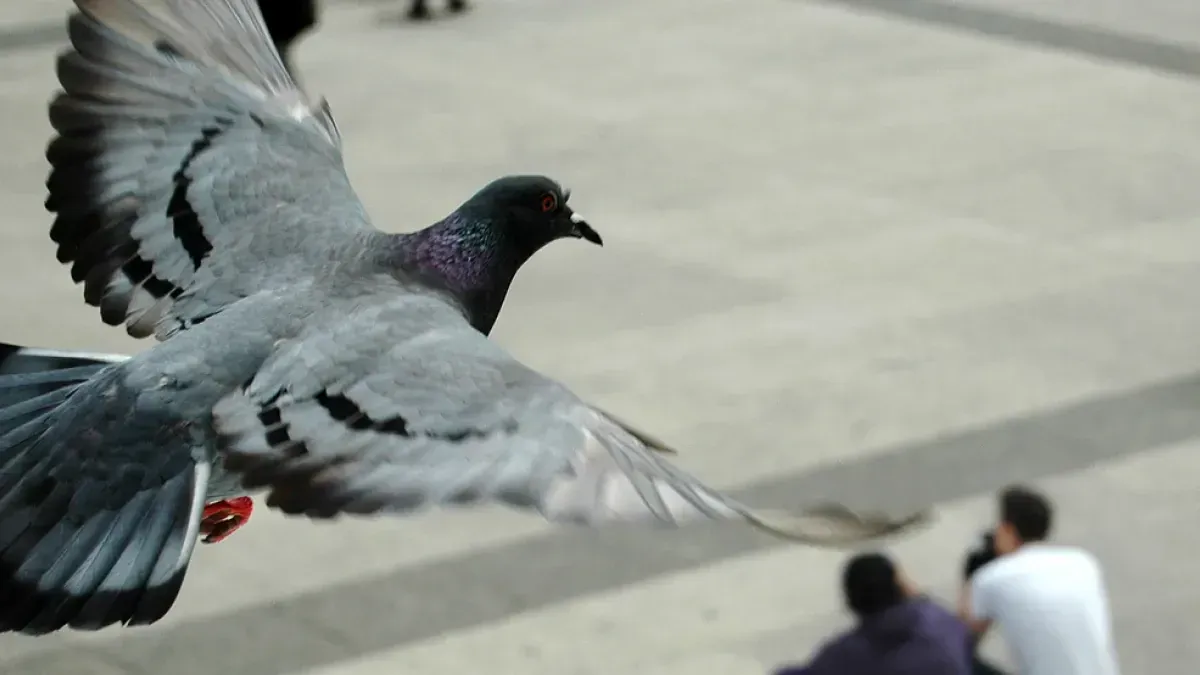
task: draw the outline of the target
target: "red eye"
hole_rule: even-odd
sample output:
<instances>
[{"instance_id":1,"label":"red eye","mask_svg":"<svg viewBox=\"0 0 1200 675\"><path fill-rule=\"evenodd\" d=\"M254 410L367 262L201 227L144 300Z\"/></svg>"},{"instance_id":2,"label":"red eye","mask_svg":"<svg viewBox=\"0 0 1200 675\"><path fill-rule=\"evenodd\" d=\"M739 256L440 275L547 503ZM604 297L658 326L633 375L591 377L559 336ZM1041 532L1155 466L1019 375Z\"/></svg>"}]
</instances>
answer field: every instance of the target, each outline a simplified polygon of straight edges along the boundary
<instances>
[{"instance_id":1,"label":"red eye","mask_svg":"<svg viewBox=\"0 0 1200 675\"><path fill-rule=\"evenodd\" d=\"M558 204L557 199L554 195L548 194L542 197L541 206L543 212L549 212L555 210Z\"/></svg>"}]
</instances>

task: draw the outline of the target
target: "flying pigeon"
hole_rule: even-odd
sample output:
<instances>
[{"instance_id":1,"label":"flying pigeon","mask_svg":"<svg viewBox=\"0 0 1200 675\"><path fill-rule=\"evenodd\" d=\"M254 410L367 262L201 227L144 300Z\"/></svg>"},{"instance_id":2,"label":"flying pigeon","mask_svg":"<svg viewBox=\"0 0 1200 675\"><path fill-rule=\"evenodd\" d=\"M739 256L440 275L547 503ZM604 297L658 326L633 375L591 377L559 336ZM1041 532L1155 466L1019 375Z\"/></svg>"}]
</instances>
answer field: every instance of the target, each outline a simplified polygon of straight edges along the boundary
<instances>
[{"instance_id":1,"label":"flying pigeon","mask_svg":"<svg viewBox=\"0 0 1200 675\"><path fill-rule=\"evenodd\" d=\"M601 236L568 204L569 192L549 177L508 175L483 187L443 220L416 232L391 235L373 227L344 170L340 135L325 101L311 102L293 82L272 44L254 0L77 0L68 21L69 45L57 59L60 91L50 104L48 207L57 254L106 323L159 342L132 357L57 352L0 345L0 630L35 634L157 622L175 602L197 540L224 536L251 493L264 490L268 507L321 520L345 514L408 514L434 506L501 504L539 514L550 522L591 526L623 521L657 522L670 526L701 519L736 519L784 536L822 545L858 541L897 532L923 519L864 518L838 509L809 512L810 522L775 523L697 480L668 462L664 444L581 400L563 385L530 369L487 338L517 269L546 243L567 237L602 244Z\"/></svg>"}]
</instances>

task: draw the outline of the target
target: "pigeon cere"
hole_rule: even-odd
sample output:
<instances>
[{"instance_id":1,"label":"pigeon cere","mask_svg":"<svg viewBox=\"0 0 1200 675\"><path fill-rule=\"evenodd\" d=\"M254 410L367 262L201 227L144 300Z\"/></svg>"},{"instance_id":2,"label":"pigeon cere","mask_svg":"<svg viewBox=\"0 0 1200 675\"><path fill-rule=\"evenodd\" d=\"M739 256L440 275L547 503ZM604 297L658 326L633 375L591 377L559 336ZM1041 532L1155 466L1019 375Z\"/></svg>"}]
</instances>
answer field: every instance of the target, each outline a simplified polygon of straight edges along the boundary
<instances>
[{"instance_id":1,"label":"pigeon cere","mask_svg":"<svg viewBox=\"0 0 1200 675\"><path fill-rule=\"evenodd\" d=\"M489 338L519 270L545 246L561 239L600 247L606 240L575 205L603 197L544 175L506 175L490 180L434 224L394 235L374 227L345 170L335 102L315 99L296 84L253 0L76 0L67 22L68 45L53 64L60 89L51 100L47 210L54 216L49 239L102 322L154 343L131 357L5 343L0 356L0 631L32 635L159 622L175 605L198 542L239 541L252 531L227 539L250 518L255 501L285 514L323 521L345 515L411 515L430 507L502 504L552 523L588 527L628 521L670 526L706 520L739 521L776 537L819 546L847 546L907 531L928 519L924 511L895 518L829 503L788 512L754 510L677 468L688 459L652 434L579 398L565 385L526 366Z\"/></svg>"}]
</instances>

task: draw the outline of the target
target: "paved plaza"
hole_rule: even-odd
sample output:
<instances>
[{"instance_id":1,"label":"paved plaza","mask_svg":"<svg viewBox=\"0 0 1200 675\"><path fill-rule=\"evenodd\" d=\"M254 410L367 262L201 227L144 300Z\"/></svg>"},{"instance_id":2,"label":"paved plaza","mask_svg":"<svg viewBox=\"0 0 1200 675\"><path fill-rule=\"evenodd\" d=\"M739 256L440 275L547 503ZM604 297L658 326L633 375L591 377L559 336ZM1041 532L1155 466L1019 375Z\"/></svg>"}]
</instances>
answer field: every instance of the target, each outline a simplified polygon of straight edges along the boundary
<instances>
[{"instance_id":1,"label":"paved plaza","mask_svg":"<svg viewBox=\"0 0 1200 675\"><path fill-rule=\"evenodd\" d=\"M1059 0L484 0L463 18L414 28L400 22L401 2L332 0L320 30L299 47L297 62L307 86L328 96L344 134L349 172L377 223L388 229L414 229L438 219L487 180L508 172L547 172L573 188L572 202L605 237L606 247L554 243L521 272L494 335L508 349L604 406L679 445L683 466L757 505L786 508L833 498L857 507L895 510L933 504L939 517L928 530L888 544L919 582L940 598L953 597L962 552L992 516L992 491L1010 481L1032 481L1060 505L1060 537L1097 552L1109 579L1124 674L1195 675L1200 658L1200 585L1194 578L1200 493L1200 42L1200 10L1181 0L1081 3ZM759 675L782 660L800 658L846 620L835 585L843 553L788 546L733 525L705 525L678 531L553 529L534 518L501 509L316 525L263 510L244 529L221 545L200 547L176 610L155 627L36 638L0 637L2 675L462 675ZM26 0L0 11L0 303L4 341L119 352L145 348L102 322L54 259L43 201L45 113L67 0ZM1004 660L1002 644L993 636L986 651Z\"/></svg>"}]
</instances>

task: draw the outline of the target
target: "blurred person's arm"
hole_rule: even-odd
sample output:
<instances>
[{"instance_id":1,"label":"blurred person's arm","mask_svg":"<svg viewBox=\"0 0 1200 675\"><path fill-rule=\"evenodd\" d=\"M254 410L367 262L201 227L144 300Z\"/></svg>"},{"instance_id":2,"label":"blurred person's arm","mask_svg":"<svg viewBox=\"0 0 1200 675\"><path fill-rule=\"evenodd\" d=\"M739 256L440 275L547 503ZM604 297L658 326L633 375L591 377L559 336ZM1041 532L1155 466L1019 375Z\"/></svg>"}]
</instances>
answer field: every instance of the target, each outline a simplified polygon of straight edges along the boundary
<instances>
[{"instance_id":1,"label":"blurred person's arm","mask_svg":"<svg viewBox=\"0 0 1200 675\"><path fill-rule=\"evenodd\" d=\"M988 577L977 573L963 583L960 592L958 607L959 618L965 623L969 630L977 639L981 639L986 633L990 627L993 619L992 605L993 584L988 583Z\"/></svg>"}]
</instances>

